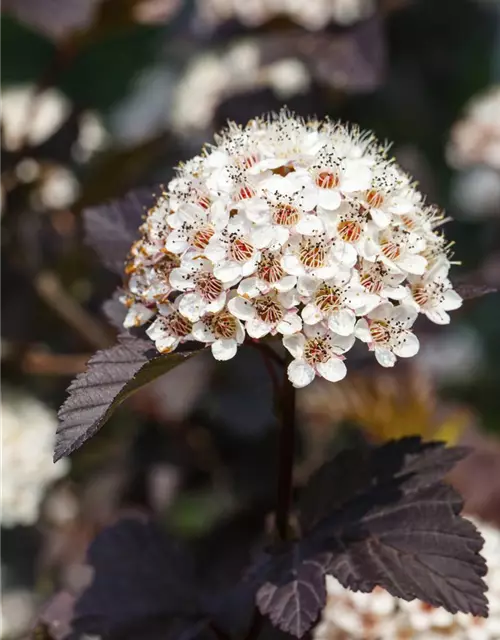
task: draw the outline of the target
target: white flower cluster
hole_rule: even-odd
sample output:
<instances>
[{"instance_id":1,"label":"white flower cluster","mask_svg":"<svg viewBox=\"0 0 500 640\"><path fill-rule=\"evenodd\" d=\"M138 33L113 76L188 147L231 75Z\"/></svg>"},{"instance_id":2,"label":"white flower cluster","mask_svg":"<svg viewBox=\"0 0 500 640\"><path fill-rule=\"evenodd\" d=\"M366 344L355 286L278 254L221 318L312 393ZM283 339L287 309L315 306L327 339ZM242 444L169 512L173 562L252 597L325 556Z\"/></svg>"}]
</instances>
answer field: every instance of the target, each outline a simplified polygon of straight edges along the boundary
<instances>
[{"instance_id":1,"label":"white flower cluster","mask_svg":"<svg viewBox=\"0 0 500 640\"><path fill-rule=\"evenodd\" d=\"M280 100L287 100L296 94L306 92L311 82L310 73L305 63L294 57L286 57L270 62L263 59L261 47L257 39L248 38L239 41L222 52L199 55L192 61L176 87L173 102L173 108L169 116L169 125L177 132L192 136L194 132L201 132L209 129L217 109L222 102L229 97L262 88L270 88ZM198 99L193 100L194 93Z\"/></svg>"},{"instance_id":2,"label":"white flower cluster","mask_svg":"<svg viewBox=\"0 0 500 640\"><path fill-rule=\"evenodd\" d=\"M447 156L451 165L457 168L461 168L477 164L482 164L500 172L500 85L490 87L485 93L473 98L468 105L464 118L458 121L453 127L447 152Z\"/></svg>"},{"instance_id":3,"label":"white flower cluster","mask_svg":"<svg viewBox=\"0 0 500 640\"><path fill-rule=\"evenodd\" d=\"M216 25L231 19L235 19L249 27L259 26L277 17L285 17L307 29L315 30L324 28L328 23L333 22L347 26L372 14L375 8L375 0L248 0L244 3L240 0L198 0L199 13L202 19L208 23Z\"/></svg>"},{"instance_id":4,"label":"white flower cluster","mask_svg":"<svg viewBox=\"0 0 500 640\"><path fill-rule=\"evenodd\" d=\"M418 600L408 602L392 596L383 589L377 588L371 593L353 592L344 588L333 577L327 576L327 587L328 599L321 621L314 633L314 640L410 640L443 640L450 637L456 640L498 640L500 636L500 531L489 526L476 523L486 542L481 552L488 564L488 572L485 578L488 588L489 618L477 618L471 615L460 613L454 615L441 608L435 608Z\"/></svg>"},{"instance_id":5,"label":"white flower cluster","mask_svg":"<svg viewBox=\"0 0 500 640\"><path fill-rule=\"evenodd\" d=\"M415 356L420 345L411 328L420 311L437 324L449 323L448 311L460 306L461 300L448 279L449 264L445 239L434 230L444 221L434 207L426 205L408 176L389 158L372 137L337 123L312 121L305 122L283 110L278 116L250 121L244 128L232 124L216 139L217 143L179 168L178 173L146 217L140 239L132 248L128 267L126 327L140 326L157 315L147 332L160 352L170 352L182 342L194 340L210 344L216 360L232 359L247 333L252 340L279 333L293 358L287 373L296 387L306 386L318 375L334 382L345 377L344 355L353 345L356 338L368 344L381 366L394 366L397 357Z\"/></svg>"},{"instance_id":6,"label":"white flower cluster","mask_svg":"<svg viewBox=\"0 0 500 640\"><path fill-rule=\"evenodd\" d=\"M447 158L450 165L459 170L454 179L452 186L453 203L457 211L472 219L496 217L500 214L500 85L493 85L484 92L474 97L468 104L464 115L452 128L447 148Z\"/></svg>"},{"instance_id":7,"label":"white flower cluster","mask_svg":"<svg viewBox=\"0 0 500 640\"><path fill-rule=\"evenodd\" d=\"M36 522L39 512L39 506L49 484L67 473L69 464L66 459L53 463L52 458L57 421L56 415L35 398L4 390L2 400L2 481L1 504L1 526L12 527L18 525L30 525Z\"/></svg>"}]
</instances>

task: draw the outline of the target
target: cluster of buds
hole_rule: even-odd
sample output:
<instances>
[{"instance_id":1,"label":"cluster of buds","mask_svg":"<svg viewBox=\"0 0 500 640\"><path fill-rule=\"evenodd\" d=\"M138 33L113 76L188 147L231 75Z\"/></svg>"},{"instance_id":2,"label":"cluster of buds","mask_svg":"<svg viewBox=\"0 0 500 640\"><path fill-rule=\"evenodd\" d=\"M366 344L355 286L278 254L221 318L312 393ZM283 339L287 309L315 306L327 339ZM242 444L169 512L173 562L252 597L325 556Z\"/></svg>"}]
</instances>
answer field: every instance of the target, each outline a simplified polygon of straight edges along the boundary
<instances>
[{"instance_id":1,"label":"cluster of buds","mask_svg":"<svg viewBox=\"0 0 500 640\"><path fill-rule=\"evenodd\" d=\"M252 340L279 334L293 359L287 371L294 386L303 388L318 375L334 382L346 376L345 354L358 339L368 344L381 366L394 366L397 357L415 356L420 345L411 328L420 312L439 325L449 323L448 311L460 307L461 299L449 283L449 246L437 230L444 220L435 207L427 205L411 181L372 136L337 123L301 120L284 110L276 116L253 120L243 127L232 124L216 138L215 144L183 165L146 216L140 240L131 248L124 301L129 306L125 327L139 326L153 320L146 331L161 353L171 352L182 342L195 340L210 345L216 360L232 359L247 334Z\"/></svg>"}]
</instances>

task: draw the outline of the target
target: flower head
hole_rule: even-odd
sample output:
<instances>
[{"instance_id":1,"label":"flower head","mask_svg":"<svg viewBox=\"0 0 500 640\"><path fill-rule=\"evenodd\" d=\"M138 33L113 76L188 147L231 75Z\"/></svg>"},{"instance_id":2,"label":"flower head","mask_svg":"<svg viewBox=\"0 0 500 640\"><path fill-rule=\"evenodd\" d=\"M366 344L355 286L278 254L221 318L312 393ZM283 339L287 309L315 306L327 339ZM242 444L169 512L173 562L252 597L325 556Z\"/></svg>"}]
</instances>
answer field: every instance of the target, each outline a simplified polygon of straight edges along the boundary
<instances>
[{"instance_id":1,"label":"flower head","mask_svg":"<svg viewBox=\"0 0 500 640\"><path fill-rule=\"evenodd\" d=\"M334 382L346 376L345 355L357 338L367 343L382 366L393 366L397 357L411 357L418 351L419 343L411 328L420 312L441 325L449 321L448 312L462 304L449 281L448 244L437 230L444 217L426 203L407 175L387 155L372 136L337 123L302 120L283 110L279 115L250 121L244 128L231 123L204 152L178 168L178 172L144 220L141 239L131 248L124 301L129 308L125 324L126 328L152 322L146 332L161 352L169 352L185 341L195 340L211 346L213 356L221 361L233 357L247 334L252 340L279 334L294 360L289 367L289 377L297 388L308 384L318 375Z\"/></svg>"}]
</instances>

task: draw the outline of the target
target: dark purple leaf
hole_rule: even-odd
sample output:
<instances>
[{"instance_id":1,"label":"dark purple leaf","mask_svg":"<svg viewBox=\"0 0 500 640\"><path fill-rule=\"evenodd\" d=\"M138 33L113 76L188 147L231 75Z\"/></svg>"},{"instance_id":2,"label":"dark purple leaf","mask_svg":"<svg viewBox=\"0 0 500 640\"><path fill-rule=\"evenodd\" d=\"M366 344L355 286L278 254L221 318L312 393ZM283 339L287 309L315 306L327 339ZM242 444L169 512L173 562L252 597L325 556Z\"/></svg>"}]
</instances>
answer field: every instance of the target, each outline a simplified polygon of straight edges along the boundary
<instances>
[{"instance_id":1,"label":"dark purple leaf","mask_svg":"<svg viewBox=\"0 0 500 640\"><path fill-rule=\"evenodd\" d=\"M93 579L76 603L73 624L76 634L94 634L129 638L162 637L152 633L159 626L156 618L161 617L160 627L164 630L163 637L172 637L167 631L172 622L178 618L193 616L192 625L198 608L192 559L185 549L171 540L148 518L137 515L126 517L99 533L89 548L87 561L93 571Z\"/></svg>"},{"instance_id":2,"label":"dark purple leaf","mask_svg":"<svg viewBox=\"0 0 500 640\"><path fill-rule=\"evenodd\" d=\"M297 576L301 575L299 562L315 561L325 574L333 574L345 588L369 592L378 584L393 595L408 600L418 598L434 606L442 606L453 613L460 611L477 615L487 615L487 604L484 594L486 588L482 578L486 571L485 562L479 554L483 541L473 524L459 516L463 502L455 491L441 480L465 453L464 449L444 447L442 443L422 443L419 438L405 438L376 448L363 447L343 453L325 465L312 477L300 503L300 521L305 537L299 542L277 550L273 558L256 569L264 585L264 595L281 594L281 598L265 601L259 590L257 601L261 611L269 614L276 625L284 629L299 611L293 609L298 590ZM305 593L305 583L315 594L322 595L317 585L324 577L309 568L310 583L304 579L301 593ZM295 634L307 632L307 622L303 620L303 627L296 626ZM314 609L310 599L308 612Z\"/></svg>"},{"instance_id":3,"label":"dark purple leaf","mask_svg":"<svg viewBox=\"0 0 500 640\"><path fill-rule=\"evenodd\" d=\"M345 450L313 474L302 494L300 502L300 521L303 532L311 531L320 521L339 508L345 509L346 504L355 499L378 487L385 487L384 483L409 491L415 488L422 488L440 481L457 462L466 456L468 449L460 447L443 448L442 443L434 442L422 443L419 437L408 437L400 440L392 441L376 449L368 446Z\"/></svg>"},{"instance_id":4,"label":"dark purple leaf","mask_svg":"<svg viewBox=\"0 0 500 640\"><path fill-rule=\"evenodd\" d=\"M126 630L121 630L108 636L106 640L219 640L219 637L210 626L210 622L206 618L171 616L146 617L139 619L134 624L128 623Z\"/></svg>"},{"instance_id":5,"label":"dark purple leaf","mask_svg":"<svg viewBox=\"0 0 500 640\"><path fill-rule=\"evenodd\" d=\"M273 624L281 630L300 638L310 629L318 617L325 604L326 598L325 575L323 565L319 559L304 557L301 545L295 544L286 556L282 557L282 562L273 567L273 575L260 588L257 593L256 602L261 614L268 614Z\"/></svg>"},{"instance_id":6,"label":"dark purple leaf","mask_svg":"<svg viewBox=\"0 0 500 640\"><path fill-rule=\"evenodd\" d=\"M71 453L96 433L123 401L130 395L146 384L179 365L198 351L177 352L161 356L156 350L152 342L135 338L126 334L119 337L119 343L111 348L97 352L89 361L87 370L75 378L68 389L69 396L59 411L60 423L57 430L54 460Z\"/></svg>"},{"instance_id":7,"label":"dark purple leaf","mask_svg":"<svg viewBox=\"0 0 500 640\"><path fill-rule=\"evenodd\" d=\"M18 19L31 26L50 37L56 39L61 37L74 30L84 30L89 27L94 17L95 5L95 0L45 0L41 2L37 0L4 0L2 9L11 13Z\"/></svg>"},{"instance_id":8,"label":"dark purple leaf","mask_svg":"<svg viewBox=\"0 0 500 640\"><path fill-rule=\"evenodd\" d=\"M83 213L86 237L86 241L97 253L101 261L107 268L121 276L123 275L125 261L132 245L139 238L139 228L148 209L153 205L157 198L150 189L145 188L128 193L124 198L113 201L107 204L88 208Z\"/></svg>"},{"instance_id":9,"label":"dark purple leaf","mask_svg":"<svg viewBox=\"0 0 500 640\"><path fill-rule=\"evenodd\" d=\"M333 87L349 93L374 91L382 81L386 63L385 40L381 21L377 18L371 18L341 32L324 31L316 32L296 31L267 34L257 40L262 64L269 64L289 56L290 49L294 51L294 55L303 61L308 68L313 79L320 84Z\"/></svg>"}]
</instances>

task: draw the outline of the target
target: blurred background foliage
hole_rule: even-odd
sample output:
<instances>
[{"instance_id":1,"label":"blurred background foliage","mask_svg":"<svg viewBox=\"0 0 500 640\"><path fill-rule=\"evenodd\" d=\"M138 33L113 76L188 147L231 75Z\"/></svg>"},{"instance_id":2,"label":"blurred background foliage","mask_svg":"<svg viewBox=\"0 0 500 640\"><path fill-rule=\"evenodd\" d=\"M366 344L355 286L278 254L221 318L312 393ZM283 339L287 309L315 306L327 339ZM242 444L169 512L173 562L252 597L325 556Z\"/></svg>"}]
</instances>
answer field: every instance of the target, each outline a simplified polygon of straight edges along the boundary
<instances>
[{"instance_id":1,"label":"blurred background foliage","mask_svg":"<svg viewBox=\"0 0 500 640\"><path fill-rule=\"evenodd\" d=\"M329 3L307 2L307 15L279 10L280 2L224 0L4 0L2 7L2 176L2 376L3 380L4 458L4 485L21 482L48 487L26 520L3 521L4 637L22 636L37 604L58 585L77 591L84 584L83 555L89 540L126 506L153 509L170 529L191 539L215 531L232 517L248 517L248 531L257 530L274 501L276 437L271 384L260 354L246 347L231 363L216 363L202 355L135 395L97 436L74 455L63 473L41 475L36 433L21 440L25 422L52 421L72 376L83 370L90 353L113 343L115 332L100 308L120 282L100 265L83 241L82 210L141 186L151 186L152 193L173 176L173 166L197 152L228 119L241 122L286 104L299 113L355 122L392 142L394 156L420 183L422 191L454 217L445 232L456 241L454 279L497 287L500 283L500 98L489 109L489 116L475 116L469 102L500 84L500 4L492 0L333 0ZM298 394L301 436L296 472L299 485L327 455L360 438L376 441L409 434L471 444L477 452L456 471L454 481L464 491L469 511L500 523L500 297L492 295L467 303L454 317L450 328L421 323L422 349L416 361L387 372L360 358L339 385L317 382ZM29 457L29 478L15 480L16 463L23 455ZM28 418L12 404L12 394L34 408ZM17 452L28 441L29 455ZM462 149L475 147L472 160Z\"/></svg>"}]
</instances>

